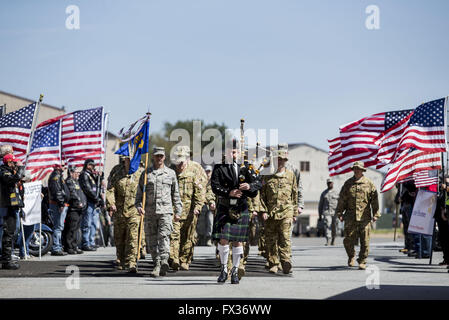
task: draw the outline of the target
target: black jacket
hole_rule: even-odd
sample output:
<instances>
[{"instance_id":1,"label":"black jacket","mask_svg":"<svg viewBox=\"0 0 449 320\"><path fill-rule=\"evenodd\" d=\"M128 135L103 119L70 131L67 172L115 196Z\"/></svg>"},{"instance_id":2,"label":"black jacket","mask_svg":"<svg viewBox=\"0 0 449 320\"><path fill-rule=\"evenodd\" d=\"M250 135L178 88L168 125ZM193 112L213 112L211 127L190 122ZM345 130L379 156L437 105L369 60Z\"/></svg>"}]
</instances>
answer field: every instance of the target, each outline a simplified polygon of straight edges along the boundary
<instances>
[{"instance_id":1,"label":"black jacket","mask_svg":"<svg viewBox=\"0 0 449 320\"><path fill-rule=\"evenodd\" d=\"M87 170L83 169L80 174L79 180L79 184L86 197L88 202L96 204L99 204L101 201L101 197L100 193L97 189L98 177L96 176L91 172Z\"/></svg>"},{"instance_id":2,"label":"black jacket","mask_svg":"<svg viewBox=\"0 0 449 320\"><path fill-rule=\"evenodd\" d=\"M49 199L51 201L55 201L59 207L63 207L67 203L69 202L69 191L63 179L63 171L55 169L51 174L48 181Z\"/></svg>"},{"instance_id":3,"label":"black jacket","mask_svg":"<svg viewBox=\"0 0 449 320\"><path fill-rule=\"evenodd\" d=\"M72 210L84 210L87 206L87 199L79 184L78 180L76 180L71 177L70 177L66 179L66 184L69 190L69 209Z\"/></svg>"},{"instance_id":4,"label":"black jacket","mask_svg":"<svg viewBox=\"0 0 449 320\"><path fill-rule=\"evenodd\" d=\"M24 207L23 198L23 187L20 181L24 176L25 168L24 166L17 167L15 170L7 165L1 165L0 169L1 195L3 201L3 205L7 207L17 207L21 208Z\"/></svg>"},{"instance_id":5,"label":"black jacket","mask_svg":"<svg viewBox=\"0 0 449 320\"><path fill-rule=\"evenodd\" d=\"M246 204L246 198L248 197L253 198L257 196L257 192L262 186L260 180L255 172L251 169L247 163L243 168L238 165L238 177L235 176L235 171L227 164L215 164L211 177L211 183L212 191L219 196L230 200L229 192L234 189L238 189L240 183L248 183L250 186L250 190L246 190L242 191L242 197L238 201L238 205Z\"/></svg>"}]
</instances>

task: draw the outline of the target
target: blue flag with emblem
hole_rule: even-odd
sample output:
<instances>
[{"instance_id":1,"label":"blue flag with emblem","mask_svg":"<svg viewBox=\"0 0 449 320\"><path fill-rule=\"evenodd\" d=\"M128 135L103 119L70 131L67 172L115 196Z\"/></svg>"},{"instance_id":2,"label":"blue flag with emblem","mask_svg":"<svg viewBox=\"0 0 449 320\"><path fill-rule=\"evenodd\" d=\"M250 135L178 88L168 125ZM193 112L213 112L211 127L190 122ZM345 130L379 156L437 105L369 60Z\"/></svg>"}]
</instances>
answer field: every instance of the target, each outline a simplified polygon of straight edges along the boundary
<instances>
[{"instance_id":1,"label":"blue flag with emblem","mask_svg":"<svg viewBox=\"0 0 449 320\"><path fill-rule=\"evenodd\" d=\"M132 174L138 170L141 160L141 155L149 152L149 128L150 122L148 118L138 132L115 152L115 154L127 156L131 156L130 153L130 149L133 154L130 164L129 174Z\"/></svg>"}]
</instances>

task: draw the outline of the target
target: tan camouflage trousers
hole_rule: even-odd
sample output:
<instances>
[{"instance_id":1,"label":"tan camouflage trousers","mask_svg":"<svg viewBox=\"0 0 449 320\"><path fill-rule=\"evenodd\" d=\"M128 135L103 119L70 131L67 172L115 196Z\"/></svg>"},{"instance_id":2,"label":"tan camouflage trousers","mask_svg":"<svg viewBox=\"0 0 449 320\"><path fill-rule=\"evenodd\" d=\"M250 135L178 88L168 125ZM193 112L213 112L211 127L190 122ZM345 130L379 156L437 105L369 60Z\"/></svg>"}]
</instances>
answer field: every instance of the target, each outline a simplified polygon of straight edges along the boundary
<instances>
[{"instance_id":1,"label":"tan camouflage trousers","mask_svg":"<svg viewBox=\"0 0 449 320\"><path fill-rule=\"evenodd\" d=\"M196 243L196 228L198 220L198 216L192 213L188 215L187 219L181 220L178 222L173 222L173 231L170 237L170 257L174 262L191 264L194 252L194 247Z\"/></svg>"},{"instance_id":2,"label":"tan camouflage trousers","mask_svg":"<svg viewBox=\"0 0 449 320\"><path fill-rule=\"evenodd\" d=\"M292 218L285 218L280 220L269 219L265 221L265 229L264 227L266 245L267 255L267 260L269 264L269 267L277 266L281 262L291 262L291 238Z\"/></svg>"},{"instance_id":3,"label":"tan camouflage trousers","mask_svg":"<svg viewBox=\"0 0 449 320\"><path fill-rule=\"evenodd\" d=\"M352 221L344 220L344 233L345 237L343 243L349 259L355 257L355 248L354 248L360 238L360 250L359 254L358 263L365 263L368 256L369 250L369 246L371 226L371 221Z\"/></svg>"},{"instance_id":4,"label":"tan camouflage trousers","mask_svg":"<svg viewBox=\"0 0 449 320\"><path fill-rule=\"evenodd\" d=\"M138 230L140 222L140 217L137 215L132 215L131 217L127 218L122 215L118 213L113 214L114 232L114 239L116 248L117 262L121 264L125 268L135 267L137 258L138 242Z\"/></svg>"},{"instance_id":5,"label":"tan camouflage trousers","mask_svg":"<svg viewBox=\"0 0 449 320\"><path fill-rule=\"evenodd\" d=\"M145 216L145 230L147 242L147 250L151 253L152 258L155 262L168 259L170 250L170 236L173 230L172 219L173 219L172 215L168 214L153 214Z\"/></svg>"}]
</instances>

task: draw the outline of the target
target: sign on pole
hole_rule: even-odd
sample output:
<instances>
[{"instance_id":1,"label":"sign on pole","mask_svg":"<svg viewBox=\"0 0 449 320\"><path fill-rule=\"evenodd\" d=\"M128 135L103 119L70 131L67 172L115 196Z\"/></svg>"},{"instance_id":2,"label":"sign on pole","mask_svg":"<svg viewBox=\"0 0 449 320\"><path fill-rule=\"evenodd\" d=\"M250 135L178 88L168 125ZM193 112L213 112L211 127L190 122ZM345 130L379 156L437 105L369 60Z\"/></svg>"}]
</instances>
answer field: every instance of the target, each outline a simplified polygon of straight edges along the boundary
<instances>
[{"instance_id":1,"label":"sign on pole","mask_svg":"<svg viewBox=\"0 0 449 320\"><path fill-rule=\"evenodd\" d=\"M408 232L415 233L432 236L434 227L434 214L437 202L437 193L432 192L423 190L419 190L417 195L413 209L412 214L409 225Z\"/></svg>"},{"instance_id":2,"label":"sign on pole","mask_svg":"<svg viewBox=\"0 0 449 320\"><path fill-rule=\"evenodd\" d=\"M23 222L24 225L32 225L37 224L41 222L41 204L42 200L41 196L42 190L42 185L41 181L34 182L24 183L24 203L25 207L23 209L25 213L25 218Z\"/></svg>"}]
</instances>

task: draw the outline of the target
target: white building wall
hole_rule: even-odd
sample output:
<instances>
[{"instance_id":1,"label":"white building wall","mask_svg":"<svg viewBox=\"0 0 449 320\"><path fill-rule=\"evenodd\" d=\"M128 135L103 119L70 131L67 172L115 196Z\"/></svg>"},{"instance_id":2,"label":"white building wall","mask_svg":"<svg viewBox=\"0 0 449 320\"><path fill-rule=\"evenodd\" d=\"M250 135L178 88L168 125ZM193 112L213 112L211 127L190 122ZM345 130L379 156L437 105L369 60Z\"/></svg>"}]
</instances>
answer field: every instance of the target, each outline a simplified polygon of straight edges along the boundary
<instances>
[{"instance_id":1,"label":"white building wall","mask_svg":"<svg viewBox=\"0 0 449 320\"><path fill-rule=\"evenodd\" d=\"M306 161L310 162L310 172L301 172L301 178L303 186L303 192L305 203L305 207L301 216L302 218L309 217L309 223L310 227L316 227L318 218L318 206L320 195L327 187L326 181L329 177L328 166L328 155L326 151L316 148L306 144L289 145L289 164L299 170L301 161ZM379 191L383 177L383 173L372 169L368 168L364 175L371 179ZM352 173L345 174L332 177L334 184L334 188L339 192L345 181L353 175ZM379 201L381 213L383 211L383 194L379 193Z\"/></svg>"}]
</instances>

